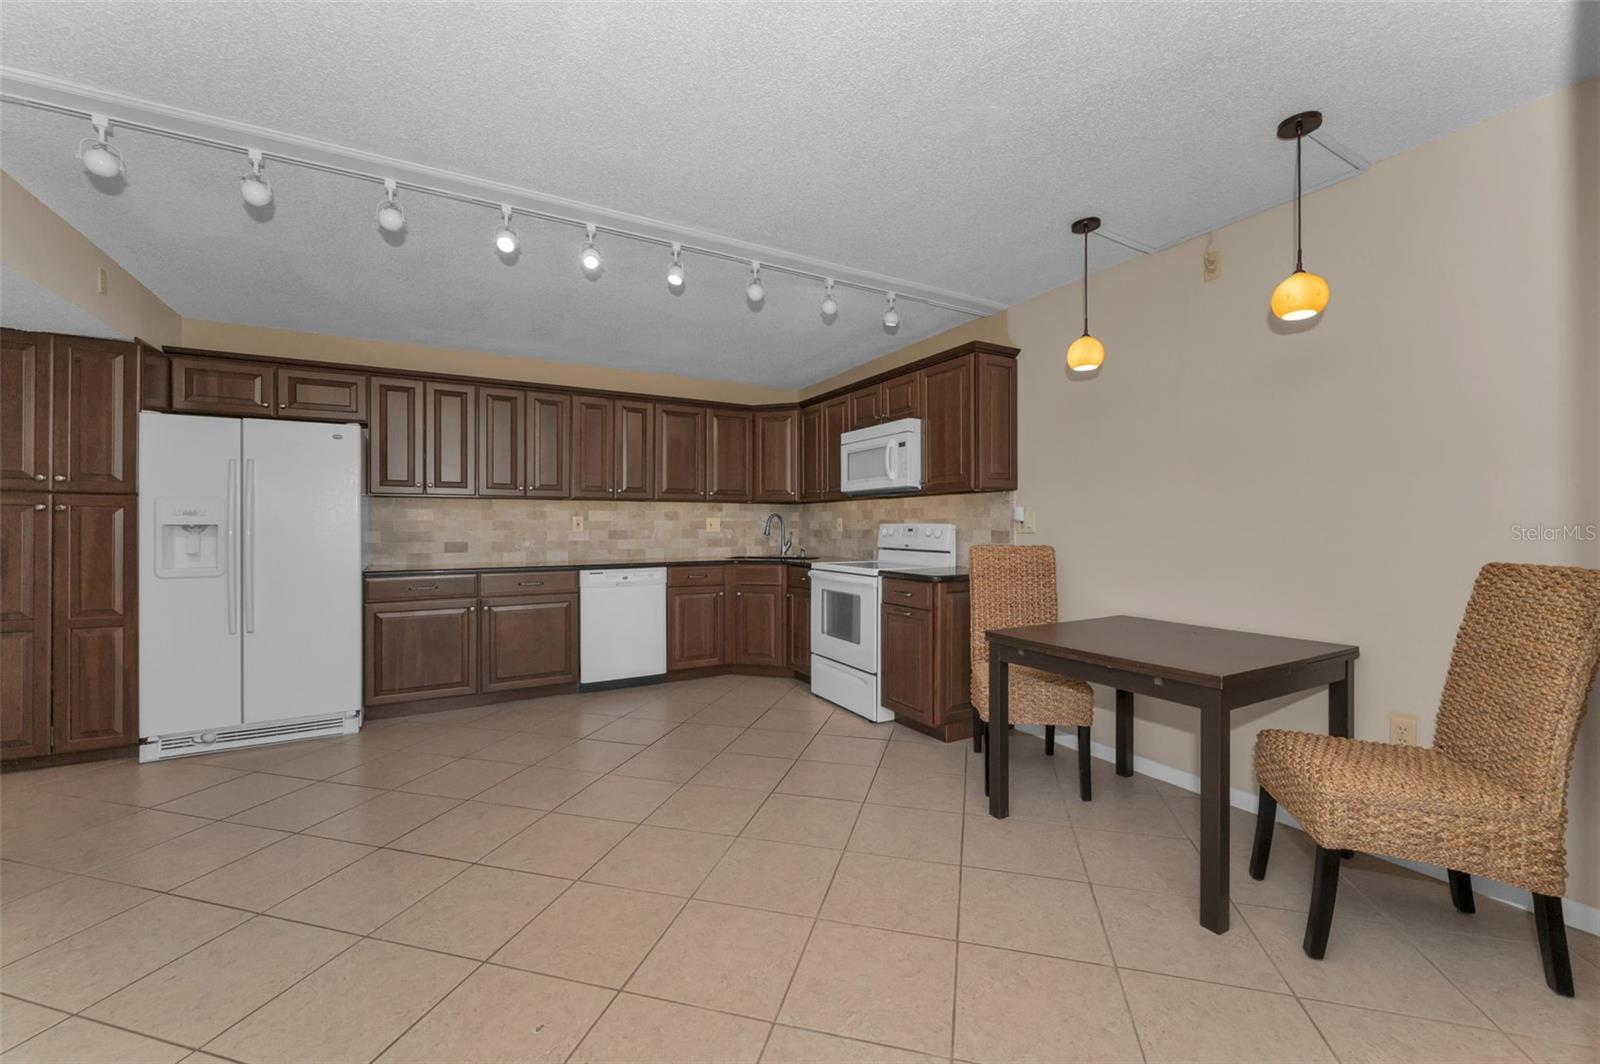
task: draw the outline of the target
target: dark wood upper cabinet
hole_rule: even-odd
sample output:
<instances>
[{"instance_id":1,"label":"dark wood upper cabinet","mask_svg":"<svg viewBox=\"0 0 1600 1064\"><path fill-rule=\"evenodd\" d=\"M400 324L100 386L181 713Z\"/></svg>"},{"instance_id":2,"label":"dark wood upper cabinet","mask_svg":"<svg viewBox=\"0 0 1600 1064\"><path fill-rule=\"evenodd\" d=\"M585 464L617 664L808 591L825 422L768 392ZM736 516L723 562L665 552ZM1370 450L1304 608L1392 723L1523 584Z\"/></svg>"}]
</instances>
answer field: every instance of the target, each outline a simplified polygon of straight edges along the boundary
<instances>
[{"instance_id":1,"label":"dark wood upper cabinet","mask_svg":"<svg viewBox=\"0 0 1600 1064\"><path fill-rule=\"evenodd\" d=\"M752 494L752 417L749 411L713 407L707 413L707 459L706 464L707 498L716 501L750 501Z\"/></svg>"},{"instance_id":2,"label":"dark wood upper cabinet","mask_svg":"<svg viewBox=\"0 0 1600 1064\"><path fill-rule=\"evenodd\" d=\"M572 495L576 498L609 498L613 496L614 417L612 400L593 396L577 395L572 399Z\"/></svg>"},{"instance_id":3,"label":"dark wood upper cabinet","mask_svg":"<svg viewBox=\"0 0 1600 1064\"><path fill-rule=\"evenodd\" d=\"M755 413L754 426L756 442L754 500L762 502L798 502L799 458L799 411L795 408L774 410L760 410Z\"/></svg>"},{"instance_id":4,"label":"dark wood upper cabinet","mask_svg":"<svg viewBox=\"0 0 1600 1064\"><path fill-rule=\"evenodd\" d=\"M7 329L0 333L0 489L20 491L43 490L49 485L51 449L51 350L53 338L49 335Z\"/></svg>"},{"instance_id":5,"label":"dark wood upper cabinet","mask_svg":"<svg viewBox=\"0 0 1600 1064\"><path fill-rule=\"evenodd\" d=\"M976 457L974 435L975 421L973 356L968 355L924 369L921 374L923 422L922 488L925 492L970 490L973 486Z\"/></svg>"},{"instance_id":6,"label":"dark wood upper cabinet","mask_svg":"<svg viewBox=\"0 0 1600 1064\"><path fill-rule=\"evenodd\" d=\"M825 498L827 493L826 478L826 456L824 446L824 413L821 405L812 405L801 408L799 415L800 455L800 494L802 501L813 501Z\"/></svg>"},{"instance_id":7,"label":"dark wood upper cabinet","mask_svg":"<svg viewBox=\"0 0 1600 1064\"><path fill-rule=\"evenodd\" d=\"M485 692L511 690L574 683L578 681L578 595L573 593L484 600L480 604L480 640L481 678L479 690Z\"/></svg>"},{"instance_id":8,"label":"dark wood upper cabinet","mask_svg":"<svg viewBox=\"0 0 1600 1064\"><path fill-rule=\"evenodd\" d=\"M848 397L841 396L822 404L822 438L825 497L830 499L842 497L840 439L843 433L848 430Z\"/></svg>"},{"instance_id":9,"label":"dark wood upper cabinet","mask_svg":"<svg viewBox=\"0 0 1600 1064\"><path fill-rule=\"evenodd\" d=\"M39 491L8 491L0 501L0 759L41 755L49 752L51 621L51 496Z\"/></svg>"},{"instance_id":10,"label":"dark wood upper cabinet","mask_svg":"<svg viewBox=\"0 0 1600 1064\"><path fill-rule=\"evenodd\" d=\"M135 493L137 466L137 416L139 408L139 358L134 344L55 335L52 346L51 382L53 397L51 416L52 433L50 486L57 490L96 493Z\"/></svg>"},{"instance_id":11,"label":"dark wood upper cabinet","mask_svg":"<svg viewBox=\"0 0 1600 1064\"><path fill-rule=\"evenodd\" d=\"M425 390L425 447L426 494L471 495L475 493L476 469L476 390L474 386L428 381Z\"/></svg>"},{"instance_id":12,"label":"dark wood upper cabinet","mask_svg":"<svg viewBox=\"0 0 1600 1064\"><path fill-rule=\"evenodd\" d=\"M529 391L525 395L526 480L526 494L531 497L546 498L565 498L571 494L570 467L570 423L571 398L564 394Z\"/></svg>"},{"instance_id":13,"label":"dark wood upper cabinet","mask_svg":"<svg viewBox=\"0 0 1600 1064\"><path fill-rule=\"evenodd\" d=\"M424 386L422 381L400 378L372 377L370 383L369 493L374 494L403 495L419 495L423 493L424 435Z\"/></svg>"},{"instance_id":14,"label":"dark wood upper cabinet","mask_svg":"<svg viewBox=\"0 0 1600 1064\"><path fill-rule=\"evenodd\" d=\"M275 381L276 399L276 415L284 418L322 420L344 420L359 423L367 422L368 378L362 374L298 366L278 368Z\"/></svg>"},{"instance_id":15,"label":"dark wood upper cabinet","mask_svg":"<svg viewBox=\"0 0 1600 1064\"><path fill-rule=\"evenodd\" d=\"M885 422L906 418L923 417L922 371L913 371L884 381L881 385L880 416Z\"/></svg>"},{"instance_id":16,"label":"dark wood upper cabinet","mask_svg":"<svg viewBox=\"0 0 1600 1064\"><path fill-rule=\"evenodd\" d=\"M521 390L480 387L477 391L478 463L477 493L481 496L521 496L525 493L526 473L524 465L527 454L525 439L525 396Z\"/></svg>"},{"instance_id":17,"label":"dark wood upper cabinet","mask_svg":"<svg viewBox=\"0 0 1600 1064\"><path fill-rule=\"evenodd\" d=\"M725 618L725 591L719 581L703 586L685 586L668 588L668 653L667 668L669 672L722 665L726 663L725 642L727 625Z\"/></svg>"},{"instance_id":18,"label":"dark wood upper cabinet","mask_svg":"<svg viewBox=\"0 0 1600 1064\"><path fill-rule=\"evenodd\" d=\"M276 368L273 364L232 359L184 355L173 355L170 361L172 380L172 410L179 412L241 416L272 416L275 403Z\"/></svg>"},{"instance_id":19,"label":"dark wood upper cabinet","mask_svg":"<svg viewBox=\"0 0 1600 1064\"><path fill-rule=\"evenodd\" d=\"M137 500L126 496L60 494L52 495L52 690L53 753L64 753L132 744L138 740L137 698L138 694Z\"/></svg>"},{"instance_id":20,"label":"dark wood upper cabinet","mask_svg":"<svg viewBox=\"0 0 1600 1064\"><path fill-rule=\"evenodd\" d=\"M169 411L171 407L171 364L169 359L162 351L136 340L141 368L140 394L141 409L157 411Z\"/></svg>"},{"instance_id":21,"label":"dark wood upper cabinet","mask_svg":"<svg viewBox=\"0 0 1600 1064\"><path fill-rule=\"evenodd\" d=\"M1018 483L1017 367L1015 357L979 350L976 354L976 423L977 445L975 490L1015 490Z\"/></svg>"},{"instance_id":22,"label":"dark wood upper cabinet","mask_svg":"<svg viewBox=\"0 0 1600 1064\"><path fill-rule=\"evenodd\" d=\"M614 480L614 498L651 499L654 495L654 404L648 401L615 399L614 419L616 432Z\"/></svg>"},{"instance_id":23,"label":"dark wood upper cabinet","mask_svg":"<svg viewBox=\"0 0 1600 1064\"><path fill-rule=\"evenodd\" d=\"M882 389L880 385L874 384L849 393L846 397L848 407L848 430L852 431L873 425L883 420L882 413Z\"/></svg>"},{"instance_id":24,"label":"dark wood upper cabinet","mask_svg":"<svg viewBox=\"0 0 1600 1064\"><path fill-rule=\"evenodd\" d=\"M655 498L660 499L701 500L706 497L707 452L706 447L706 409L700 406L676 403L656 403L655 408Z\"/></svg>"}]
</instances>

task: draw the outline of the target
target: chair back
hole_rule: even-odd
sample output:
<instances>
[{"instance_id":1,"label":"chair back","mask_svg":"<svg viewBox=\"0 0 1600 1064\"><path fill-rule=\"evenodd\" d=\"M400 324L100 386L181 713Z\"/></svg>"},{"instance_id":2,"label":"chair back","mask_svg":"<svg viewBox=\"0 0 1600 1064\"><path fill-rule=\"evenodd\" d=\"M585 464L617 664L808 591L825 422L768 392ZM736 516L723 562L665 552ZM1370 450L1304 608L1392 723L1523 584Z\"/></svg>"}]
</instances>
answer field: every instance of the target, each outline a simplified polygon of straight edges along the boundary
<instances>
[{"instance_id":1,"label":"chair back","mask_svg":"<svg viewBox=\"0 0 1600 1064\"><path fill-rule=\"evenodd\" d=\"M1476 579L1453 650L1436 723L1435 749L1546 806L1564 806L1576 735L1600 656L1600 569L1497 563L1485 565Z\"/></svg>"},{"instance_id":2,"label":"chair back","mask_svg":"<svg viewBox=\"0 0 1600 1064\"><path fill-rule=\"evenodd\" d=\"M987 667L989 655L985 633L990 630L1053 622L1058 621L1055 552L1051 546L974 545L969 553L971 625L970 642L974 676Z\"/></svg>"}]
</instances>

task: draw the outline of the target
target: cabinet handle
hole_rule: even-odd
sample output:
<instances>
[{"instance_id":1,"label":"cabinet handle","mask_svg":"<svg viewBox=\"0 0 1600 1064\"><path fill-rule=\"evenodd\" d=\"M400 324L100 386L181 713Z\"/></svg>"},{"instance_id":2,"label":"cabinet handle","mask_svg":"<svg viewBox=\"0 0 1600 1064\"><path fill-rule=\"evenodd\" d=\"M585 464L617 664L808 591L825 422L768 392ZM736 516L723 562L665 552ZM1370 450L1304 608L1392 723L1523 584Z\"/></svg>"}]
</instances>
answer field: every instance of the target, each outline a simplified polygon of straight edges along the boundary
<instances>
[{"instance_id":1,"label":"cabinet handle","mask_svg":"<svg viewBox=\"0 0 1600 1064\"><path fill-rule=\"evenodd\" d=\"M896 589L892 589L892 593L904 597L912 597L912 593L908 591Z\"/></svg>"},{"instance_id":2,"label":"cabinet handle","mask_svg":"<svg viewBox=\"0 0 1600 1064\"><path fill-rule=\"evenodd\" d=\"M67 479L65 475L61 474L55 474L52 479L57 482L63 482Z\"/></svg>"},{"instance_id":3,"label":"cabinet handle","mask_svg":"<svg viewBox=\"0 0 1600 1064\"><path fill-rule=\"evenodd\" d=\"M33 505L33 509L37 511L42 511L46 509L46 504L38 503Z\"/></svg>"},{"instance_id":4,"label":"cabinet handle","mask_svg":"<svg viewBox=\"0 0 1600 1064\"><path fill-rule=\"evenodd\" d=\"M39 474L34 474L32 478L36 481L42 481L46 480L46 476L41 473Z\"/></svg>"},{"instance_id":5,"label":"cabinet handle","mask_svg":"<svg viewBox=\"0 0 1600 1064\"><path fill-rule=\"evenodd\" d=\"M285 402L279 402L279 409L285 409L287 405Z\"/></svg>"},{"instance_id":6,"label":"cabinet handle","mask_svg":"<svg viewBox=\"0 0 1600 1064\"><path fill-rule=\"evenodd\" d=\"M269 407L270 405L269 401L262 400L259 405L263 407Z\"/></svg>"},{"instance_id":7,"label":"cabinet handle","mask_svg":"<svg viewBox=\"0 0 1600 1064\"><path fill-rule=\"evenodd\" d=\"M66 505L62 504L56 504L54 508L56 512L63 512L67 509Z\"/></svg>"},{"instance_id":8,"label":"cabinet handle","mask_svg":"<svg viewBox=\"0 0 1600 1064\"><path fill-rule=\"evenodd\" d=\"M517 586L543 586L545 581L539 580L533 580L531 581L519 581Z\"/></svg>"},{"instance_id":9,"label":"cabinet handle","mask_svg":"<svg viewBox=\"0 0 1600 1064\"><path fill-rule=\"evenodd\" d=\"M434 585L407 586L406 591L423 591L438 590L438 585Z\"/></svg>"},{"instance_id":10,"label":"cabinet handle","mask_svg":"<svg viewBox=\"0 0 1600 1064\"><path fill-rule=\"evenodd\" d=\"M692 573L687 575L686 579L691 580L702 580L707 579L707 574L696 574Z\"/></svg>"},{"instance_id":11,"label":"cabinet handle","mask_svg":"<svg viewBox=\"0 0 1600 1064\"><path fill-rule=\"evenodd\" d=\"M908 617L914 616L911 611L903 608L895 607L890 610L892 614Z\"/></svg>"}]
</instances>

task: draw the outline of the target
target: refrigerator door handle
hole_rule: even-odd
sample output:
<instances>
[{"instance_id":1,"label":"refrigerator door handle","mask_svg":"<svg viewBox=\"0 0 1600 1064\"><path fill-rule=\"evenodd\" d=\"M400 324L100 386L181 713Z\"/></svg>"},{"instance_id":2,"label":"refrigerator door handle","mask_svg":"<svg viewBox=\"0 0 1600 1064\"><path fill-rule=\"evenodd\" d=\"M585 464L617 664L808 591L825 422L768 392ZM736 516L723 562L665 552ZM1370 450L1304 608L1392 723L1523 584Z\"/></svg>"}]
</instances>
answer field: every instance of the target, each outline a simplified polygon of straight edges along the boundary
<instances>
[{"instance_id":1,"label":"refrigerator door handle","mask_svg":"<svg viewBox=\"0 0 1600 1064\"><path fill-rule=\"evenodd\" d=\"M255 471L253 459L246 459L245 464L243 497L244 509L242 520L243 534L243 608L246 633L254 633L255 565Z\"/></svg>"},{"instance_id":2,"label":"refrigerator door handle","mask_svg":"<svg viewBox=\"0 0 1600 1064\"><path fill-rule=\"evenodd\" d=\"M236 538L236 515L238 511L237 460L229 460L227 479L227 524L226 529L227 553L226 603L229 635L238 634L238 590L239 571Z\"/></svg>"}]
</instances>

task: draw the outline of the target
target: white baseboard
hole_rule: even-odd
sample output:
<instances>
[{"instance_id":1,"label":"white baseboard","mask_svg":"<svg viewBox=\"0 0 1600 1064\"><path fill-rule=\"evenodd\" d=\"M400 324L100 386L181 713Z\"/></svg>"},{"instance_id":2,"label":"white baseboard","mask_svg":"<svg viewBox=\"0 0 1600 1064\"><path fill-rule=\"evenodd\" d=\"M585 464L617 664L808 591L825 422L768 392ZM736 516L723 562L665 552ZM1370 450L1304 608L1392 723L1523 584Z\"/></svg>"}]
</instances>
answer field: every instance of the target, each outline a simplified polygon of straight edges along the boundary
<instances>
[{"instance_id":1,"label":"white baseboard","mask_svg":"<svg viewBox=\"0 0 1600 1064\"><path fill-rule=\"evenodd\" d=\"M1135 772L1196 794L1200 791L1200 781L1197 775L1134 753L1133 766ZM1525 911L1532 911L1532 898L1528 890L1473 876L1473 888L1476 893ZM1564 919L1567 926L1600 936L1600 909L1566 898L1563 902ZM1441 881L1447 880L1445 869L1400 858L1374 854L1384 860ZM1229 798L1232 807L1254 814L1259 806L1257 792L1231 787ZM1112 745L1091 741L1091 755L1097 759L1115 764L1115 750ZM1070 749L1077 750L1075 729L1058 729L1057 744ZM1299 830L1299 824L1281 805L1276 819ZM1043 737L1043 726L1018 725L1017 730Z\"/></svg>"}]
</instances>

